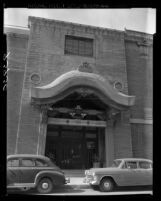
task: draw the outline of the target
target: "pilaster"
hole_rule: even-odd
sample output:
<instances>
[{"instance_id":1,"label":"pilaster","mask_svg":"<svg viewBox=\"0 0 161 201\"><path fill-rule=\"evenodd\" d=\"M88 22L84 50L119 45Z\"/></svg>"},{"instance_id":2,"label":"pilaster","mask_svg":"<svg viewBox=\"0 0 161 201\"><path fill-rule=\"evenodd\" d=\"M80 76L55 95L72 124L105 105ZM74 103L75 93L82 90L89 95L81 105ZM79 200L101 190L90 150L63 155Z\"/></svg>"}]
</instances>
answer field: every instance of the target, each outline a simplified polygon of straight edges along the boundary
<instances>
[{"instance_id":1,"label":"pilaster","mask_svg":"<svg viewBox=\"0 0 161 201\"><path fill-rule=\"evenodd\" d=\"M47 130L47 115L48 105L42 105L40 108L40 116L39 131L38 141L37 150L37 154L42 155L46 154L45 153L46 136Z\"/></svg>"},{"instance_id":2,"label":"pilaster","mask_svg":"<svg viewBox=\"0 0 161 201\"><path fill-rule=\"evenodd\" d=\"M115 120L111 119L107 121L107 127L105 129L105 151L106 167L111 166L112 163L114 159L114 147L113 134L114 136L113 129L114 121Z\"/></svg>"}]
</instances>

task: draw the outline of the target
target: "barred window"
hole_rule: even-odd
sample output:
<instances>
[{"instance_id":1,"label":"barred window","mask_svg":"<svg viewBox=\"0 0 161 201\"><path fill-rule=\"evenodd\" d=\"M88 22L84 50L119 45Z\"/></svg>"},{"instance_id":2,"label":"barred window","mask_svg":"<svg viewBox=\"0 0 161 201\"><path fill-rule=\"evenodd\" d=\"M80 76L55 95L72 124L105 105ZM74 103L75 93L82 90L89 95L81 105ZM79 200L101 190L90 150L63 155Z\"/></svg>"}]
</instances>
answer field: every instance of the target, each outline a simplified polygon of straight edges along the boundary
<instances>
[{"instance_id":1,"label":"barred window","mask_svg":"<svg viewBox=\"0 0 161 201\"><path fill-rule=\"evenodd\" d=\"M84 38L80 37L70 36L68 34L65 38L65 54L77 55L91 57L93 56L93 39Z\"/></svg>"}]
</instances>

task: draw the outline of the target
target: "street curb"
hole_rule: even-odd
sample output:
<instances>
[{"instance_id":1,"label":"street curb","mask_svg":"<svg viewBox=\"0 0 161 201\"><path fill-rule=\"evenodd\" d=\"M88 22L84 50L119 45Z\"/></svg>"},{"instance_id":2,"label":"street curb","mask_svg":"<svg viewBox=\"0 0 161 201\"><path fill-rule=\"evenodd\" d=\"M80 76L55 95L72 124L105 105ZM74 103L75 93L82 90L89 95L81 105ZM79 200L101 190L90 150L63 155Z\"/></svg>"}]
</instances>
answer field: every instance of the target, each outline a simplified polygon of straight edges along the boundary
<instances>
[{"instance_id":1,"label":"street curb","mask_svg":"<svg viewBox=\"0 0 161 201\"><path fill-rule=\"evenodd\" d=\"M90 185L80 184L66 184L69 186L75 189L75 188L84 189L90 189L91 188Z\"/></svg>"}]
</instances>

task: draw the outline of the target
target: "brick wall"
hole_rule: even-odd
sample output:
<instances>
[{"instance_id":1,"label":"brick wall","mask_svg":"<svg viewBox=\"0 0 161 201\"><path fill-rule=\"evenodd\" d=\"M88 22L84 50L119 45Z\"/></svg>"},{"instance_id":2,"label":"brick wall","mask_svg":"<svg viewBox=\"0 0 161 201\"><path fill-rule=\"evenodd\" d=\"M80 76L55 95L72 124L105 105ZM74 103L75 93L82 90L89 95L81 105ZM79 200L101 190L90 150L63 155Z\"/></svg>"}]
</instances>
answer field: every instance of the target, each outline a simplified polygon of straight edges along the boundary
<instances>
[{"instance_id":1,"label":"brick wall","mask_svg":"<svg viewBox=\"0 0 161 201\"><path fill-rule=\"evenodd\" d=\"M133 124L131 125L132 129L132 141L133 153L134 157L140 157L152 159L153 157L153 142L152 127L151 125L143 124Z\"/></svg>"},{"instance_id":2,"label":"brick wall","mask_svg":"<svg viewBox=\"0 0 161 201\"><path fill-rule=\"evenodd\" d=\"M114 141L114 156L115 160L116 158L133 157L132 143L131 132L131 127L129 123L129 112L131 111L123 111L115 117L115 121L113 129Z\"/></svg>"},{"instance_id":3,"label":"brick wall","mask_svg":"<svg viewBox=\"0 0 161 201\"><path fill-rule=\"evenodd\" d=\"M26 59L26 55L28 39L26 36L22 35L12 34L8 34L7 37L7 52L9 52L8 61L8 66L9 70L8 72L7 93L7 154L13 154L15 151L15 149L17 134L19 120L20 106L22 89L24 76L24 72Z\"/></svg>"},{"instance_id":4,"label":"brick wall","mask_svg":"<svg viewBox=\"0 0 161 201\"><path fill-rule=\"evenodd\" d=\"M117 80L123 83L124 87L123 92L128 93L127 87L126 66L126 61L124 39L124 32L115 31L107 30L106 31L99 29L94 30L91 28L86 27L77 25L73 25L66 23L65 26L62 22L57 23L53 21L52 23L38 19L32 18L30 30L31 34L30 47L28 58L28 64L27 71L38 72L41 74L41 85L47 84L51 82L59 76L64 73L68 72L68 71L77 69L84 61L90 63L93 68L94 72L100 74L105 78L112 84ZM85 37L94 39L94 57L87 57L72 55L65 55L64 52L65 39L65 35L69 35Z\"/></svg>"},{"instance_id":5,"label":"brick wall","mask_svg":"<svg viewBox=\"0 0 161 201\"><path fill-rule=\"evenodd\" d=\"M152 108L152 86L151 82L152 76L152 50L150 46L148 49L148 56L144 54L144 49L142 49L140 45L133 41L133 36L129 39L125 32L105 29L95 28L87 26L76 25L71 23L66 23L35 18L30 18L30 33L29 40L25 37L21 37L14 34L8 38L8 50L11 51L11 55L9 59L9 67L13 69L9 72L8 93L8 115L7 113L8 119L8 153L13 153L15 149L15 141L18 136L18 153L37 153L38 147L41 117L40 111L41 110L30 105L31 101L30 92L32 85L30 78L31 74L38 73L41 78L41 82L34 86L41 86L49 83L56 79L60 75L69 71L77 69L83 62L88 62L92 66L94 73L100 74L112 84L116 81L121 81L124 87L123 91L125 94L136 95L136 104L131 110L131 118L144 118L144 112L146 108ZM129 125L121 125L117 124L114 130L115 140L115 157L132 156L132 148L135 155L139 156L140 145L136 140L135 133L138 125L132 125L131 131ZM76 56L68 55L64 55L65 35L69 35L93 38L94 40L94 57L89 57ZM150 155L151 132L149 126L145 128L146 132L141 132L141 136L145 137L143 147L143 153ZM22 96L21 100L21 93L23 90ZM26 69L25 68L25 61L26 63ZM24 68L25 70L25 77L24 74ZM131 137L131 133L132 131L132 140ZM15 110L15 116L13 114ZM20 105L20 100L22 101Z\"/></svg>"},{"instance_id":6,"label":"brick wall","mask_svg":"<svg viewBox=\"0 0 161 201\"><path fill-rule=\"evenodd\" d=\"M38 148L40 121L41 119L40 110L35 108L30 105L31 98L30 96L30 92L32 85L30 79L31 73L38 73L41 77L41 82L37 86L41 86L51 82L59 76L64 73L78 68L83 62L87 62L91 64L93 68L94 72L99 74L106 78L112 85L115 80L121 81L125 87L123 92L127 93L126 63L125 52L124 40L124 36L123 32L111 31L107 31L103 32L98 29L94 30L78 26L73 26L68 24L67 23L65 27L62 23L54 23L51 25L47 20L44 24L43 20L38 20L34 18L31 22L30 27L29 48L27 56L26 71L24 81L20 119L19 129L18 134L19 138L18 149L18 153L37 153ZM94 57L84 57L80 56L64 55L64 51L65 37L67 34L69 35L93 38L95 42L94 43ZM28 150L28 144L32 147Z\"/></svg>"},{"instance_id":7,"label":"brick wall","mask_svg":"<svg viewBox=\"0 0 161 201\"><path fill-rule=\"evenodd\" d=\"M152 101L153 93L152 86L153 78L152 74L153 64L153 56L152 35L148 35L148 34L143 37L143 33L139 33L130 31L130 33L127 32L125 36L126 57L127 71L127 75L129 94L131 95L135 95L136 97L135 105L131 109L131 118L136 119L140 119L144 120L148 119L152 119L152 107L153 99ZM152 125L148 124L142 124L138 122L138 124L131 124L132 140L133 153L135 157L139 157L152 158Z\"/></svg>"},{"instance_id":8,"label":"brick wall","mask_svg":"<svg viewBox=\"0 0 161 201\"><path fill-rule=\"evenodd\" d=\"M152 49L152 45L143 46L138 44L139 42L137 41L143 41L144 38L136 38L134 41L132 36L131 39L125 40L126 52L127 75L127 76L129 92L130 95L135 95L136 97L135 105L131 108L131 117L134 118L144 118L144 112L145 108L152 108L152 70L153 64L152 66L153 58ZM152 43L152 41L149 42Z\"/></svg>"}]
</instances>

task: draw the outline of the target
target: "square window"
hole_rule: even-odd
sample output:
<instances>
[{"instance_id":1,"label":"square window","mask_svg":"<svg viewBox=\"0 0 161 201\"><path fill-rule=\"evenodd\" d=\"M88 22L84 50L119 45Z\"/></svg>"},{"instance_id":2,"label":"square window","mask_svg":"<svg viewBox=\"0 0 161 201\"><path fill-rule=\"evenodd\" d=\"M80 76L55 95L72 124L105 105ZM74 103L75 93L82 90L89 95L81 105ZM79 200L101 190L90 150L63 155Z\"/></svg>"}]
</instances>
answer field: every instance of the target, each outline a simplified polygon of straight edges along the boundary
<instances>
[{"instance_id":1,"label":"square window","mask_svg":"<svg viewBox=\"0 0 161 201\"><path fill-rule=\"evenodd\" d=\"M93 55L93 39L84 38L80 37L71 36L67 35L65 38L65 54L77 55L84 56L92 57Z\"/></svg>"}]
</instances>

